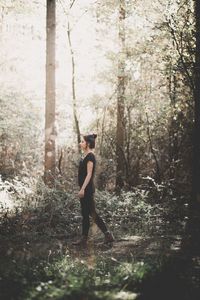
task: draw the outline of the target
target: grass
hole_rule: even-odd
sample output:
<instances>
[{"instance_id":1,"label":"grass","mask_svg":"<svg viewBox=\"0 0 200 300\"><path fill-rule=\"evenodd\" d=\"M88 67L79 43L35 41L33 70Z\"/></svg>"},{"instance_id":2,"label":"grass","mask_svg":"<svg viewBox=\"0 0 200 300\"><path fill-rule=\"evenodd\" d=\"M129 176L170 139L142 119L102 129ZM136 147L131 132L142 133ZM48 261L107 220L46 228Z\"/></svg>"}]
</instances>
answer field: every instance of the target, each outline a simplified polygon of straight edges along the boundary
<instances>
[{"instance_id":1,"label":"grass","mask_svg":"<svg viewBox=\"0 0 200 300\"><path fill-rule=\"evenodd\" d=\"M33 189L33 184L28 182L19 184L7 182L6 190L19 205L12 213L2 212L0 222L0 240L1 244L0 253L0 299L18 300L75 299L87 300L104 299L110 300L119 299L138 299L143 286L150 280L160 274L166 262L166 255L172 241L167 238L163 239L159 237L177 233L181 227L181 215L179 220L169 213L169 220L166 210L170 208L174 215L176 214L175 202L168 204L157 204L150 200L147 192L138 189L133 192L124 192L120 195L111 194L97 191L96 196L97 207L106 222L117 238L139 235L142 239L127 239L116 243L116 247L109 249L101 249L97 246L102 237L96 234L97 245L95 249L92 248L86 253L80 249L73 249L69 247L71 239L79 234L81 221L79 203L74 195L58 189L49 189L40 183L39 187ZM152 241L150 236L155 236L156 240ZM2 181L1 190L5 190ZM165 242L165 249L161 248ZM24 184L26 189L22 189ZM27 193L28 188L31 192Z\"/></svg>"},{"instance_id":2,"label":"grass","mask_svg":"<svg viewBox=\"0 0 200 300\"><path fill-rule=\"evenodd\" d=\"M149 275L156 271L158 265L154 260L150 261L137 261L133 258L128 261L126 257L119 260L113 257L108 257L101 255L91 257L87 256L78 258L67 254L54 257L50 262L48 259L38 261L36 257L28 261L10 259L1 264L1 287L4 292L11 289L15 288L15 299L36 299L40 300L47 299L135 299L140 285ZM6 299L9 295L4 293L2 299Z\"/></svg>"}]
</instances>

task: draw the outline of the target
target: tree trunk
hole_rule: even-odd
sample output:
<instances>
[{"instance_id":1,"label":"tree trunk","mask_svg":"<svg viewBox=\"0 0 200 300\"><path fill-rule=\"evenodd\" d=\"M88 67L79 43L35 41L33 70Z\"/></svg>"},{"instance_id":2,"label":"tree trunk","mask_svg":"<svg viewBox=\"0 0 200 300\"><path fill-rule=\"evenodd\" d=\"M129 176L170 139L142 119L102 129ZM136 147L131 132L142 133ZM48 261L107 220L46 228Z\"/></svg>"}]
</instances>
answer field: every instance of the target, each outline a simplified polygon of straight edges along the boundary
<instances>
[{"instance_id":1,"label":"tree trunk","mask_svg":"<svg viewBox=\"0 0 200 300\"><path fill-rule=\"evenodd\" d=\"M124 185L125 170L124 153L124 130L125 132L124 123L124 116L125 94L125 62L126 58L125 43L125 0L120 0L119 9L119 49L118 72L118 84L117 107L117 121L116 144L116 189L121 189Z\"/></svg>"},{"instance_id":2,"label":"tree trunk","mask_svg":"<svg viewBox=\"0 0 200 300\"><path fill-rule=\"evenodd\" d=\"M196 35L196 39L195 66L194 73L194 84L195 82L194 94L194 137L193 135L194 140L193 144L194 148L193 159L193 201L197 203L198 201L200 204L200 2L197 0L195 2Z\"/></svg>"},{"instance_id":3,"label":"tree trunk","mask_svg":"<svg viewBox=\"0 0 200 300\"><path fill-rule=\"evenodd\" d=\"M56 27L56 0L47 0L46 30L46 96L45 119L45 165L44 178L45 184L50 185L48 186L53 186L55 177L55 164L56 160L55 149L56 132L55 125L55 97L56 99L55 90L55 49Z\"/></svg>"},{"instance_id":4,"label":"tree trunk","mask_svg":"<svg viewBox=\"0 0 200 300\"><path fill-rule=\"evenodd\" d=\"M152 139L150 131L150 126L147 112L146 114L147 122L147 134L149 142L151 152L154 158L156 166L155 179L156 182L160 184L161 182L161 172L159 163L157 158L156 153L153 147Z\"/></svg>"},{"instance_id":5,"label":"tree trunk","mask_svg":"<svg viewBox=\"0 0 200 300\"><path fill-rule=\"evenodd\" d=\"M173 178L174 180L175 176L176 162L178 159L178 142L177 133L178 129L177 126L177 122L174 118L175 114L175 110L177 91L176 92L177 86L177 81L176 74L173 73L173 69L171 68L170 67L169 82L169 88L170 102L171 114L170 118L169 137L169 153L170 171L169 169L170 174L169 174L171 179Z\"/></svg>"},{"instance_id":6,"label":"tree trunk","mask_svg":"<svg viewBox=\"0 0 200 300\"><path fill-rule=\"evenodd\" d=\"M80 132L78 116L77 115L77 103L76 98L75 81L75 67L74 54L71 41L71 37L70 24L68 20L68 28L67 32L68 36L68 40L70 51L72 67L72 91L73 107L73 111L74 121L77 138L78 153L79 151L80 153L80 149L79 144L81 140L81 136Z\"/></svg>"},{"instance_id":7,"label":"tree trunk","mask_svg":"<svg viewBox=\"0 0 200 300\"><path fill-rule=\"evenodd\" d=\"M188 218L185 231L187 234L182 242L182 248L185 254L187 254L190 258L195 255L198 255L200 250L200 4L199 0L195 0L195 10L196 34L196 45L195 54L194 77L194 120L193 143L193 160L192 187L192 198L189 203Z\"/></svg>"},{"instance_id":8,"label":"tree trunk","mask_svg":"<svg viewBox=\"0 0 200 300\"><path fill-rule=\"evenodd\" d=\"M1 8L0 6L0 34L2 34L3 30L4 15L4 11L5 9L3 5Z\"/></svg>"}]
</instances>

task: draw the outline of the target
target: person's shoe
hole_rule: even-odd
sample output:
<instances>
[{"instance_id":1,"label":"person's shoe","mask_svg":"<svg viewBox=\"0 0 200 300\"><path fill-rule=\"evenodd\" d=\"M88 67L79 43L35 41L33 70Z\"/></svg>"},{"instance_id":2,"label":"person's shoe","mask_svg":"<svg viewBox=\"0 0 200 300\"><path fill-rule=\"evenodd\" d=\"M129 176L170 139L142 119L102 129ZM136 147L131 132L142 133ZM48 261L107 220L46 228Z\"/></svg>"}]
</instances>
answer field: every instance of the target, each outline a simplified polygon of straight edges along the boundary
<instances>
[{"instance_id":1,"label":"person's shoe","mask_svg":"<svg viewBox=\"0 0 200 300\"><path fill-rule=\"evenodd\" d=\"M77 245L82 246L83 246L87 245L87 237L84 236L82 237L78 240L74 242L72 242L72 246L73 245L79 246Z\"/></svg>"},{"instance_id":2,"label":"person's shoe","mask_svg":"<svg viewBox=\"0 0 200 300\"><path fill-rule=\"evenodd\" d=\"M105 233L105 236L104 243L110 243L114 242L114 237L112 233L108 231Z\"/></svg>"}]
</instances>

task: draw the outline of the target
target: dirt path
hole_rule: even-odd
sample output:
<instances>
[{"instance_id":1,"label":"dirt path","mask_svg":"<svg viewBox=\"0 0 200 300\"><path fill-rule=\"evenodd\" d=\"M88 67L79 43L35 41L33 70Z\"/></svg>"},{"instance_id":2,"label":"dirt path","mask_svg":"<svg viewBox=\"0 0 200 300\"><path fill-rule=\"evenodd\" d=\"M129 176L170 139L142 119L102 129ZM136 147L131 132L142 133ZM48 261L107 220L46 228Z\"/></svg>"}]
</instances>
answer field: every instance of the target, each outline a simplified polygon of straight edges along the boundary
<instances>
[{"instance_id":1,"label":"dirt path","mask_svg":"<svg viewBox=\"0 0 200 300\"><path fill-rule=\"evenodd\" d=\"M90 237L87 247L74 246L72 243L73 239L67 239L62 236L55 236L51 237L43 236L17 236L17 235L10 238L0 237L0 244L1 242L0 253L2 256L15 257L16 259L27 260L37 255L38 259L46 259L48 260L52 257L59 255L69 254L75 257L82 257L93 254L98 256L100 254L106 256L112 256L121 259L135 257L140 258L152 255L158 255L162 252L169 256L173 252L179 252L181 240L180 236L170 236L166 237L162 236L149 237L137 236L128 236L121 238L117 238L112 244L108 245L103 244L103 239L94 237Z\"/></svg>"},{"instance_id":2,"label":"dirt path","mask_svg":"<svg viewBox=\"0 0 200 300\"><path fill-rule=\"evenodd\" d=\"M95 236L91 236L86 248L77 247L72 245L73 239L67 239L63 236L35 236L26 234L25 236L16 235L11 238L0 237L0 255L4 262L16 260L14 261L25 263L32 259L43 260L49 262L54 258L59 256L68 255L73 259L77 259L84 260L90 268L94 268L98 257L110 258L116 262L123 262L131 260L136 260L141 261L149 257L157 259L161 254L167 257L175 257L171 264L165 268L162 274L155 275L155 277L144 283L143 289L143 293L139 299L144 300L158 299L161 300L200 300L200 295L199 291L200 285L200 255L196 254L189 258L184 256L180 249L181 243L181 236L156 236L152 237L134 236L130 236L118 237L112 245L104 245L101 237Z\"/></svg>"}]
</instances>

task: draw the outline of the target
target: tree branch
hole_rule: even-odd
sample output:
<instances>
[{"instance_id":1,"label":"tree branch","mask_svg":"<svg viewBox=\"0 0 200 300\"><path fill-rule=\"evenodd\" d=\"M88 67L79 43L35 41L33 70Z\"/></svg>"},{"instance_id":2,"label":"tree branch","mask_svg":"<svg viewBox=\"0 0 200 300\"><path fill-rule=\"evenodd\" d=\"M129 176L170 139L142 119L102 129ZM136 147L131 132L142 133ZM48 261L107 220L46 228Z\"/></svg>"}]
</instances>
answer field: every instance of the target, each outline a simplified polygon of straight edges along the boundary
<instances>
[{"instance_id":1,"label":"tree branch","mask_svg":"<svg viewBox=\"0 0 200 300\"><path fill-rule=\"evenodd\" d=\"M76 0L72 0L71 5L70 3L70 8L71 10Z\"/></svg>"},{"instance_id":2,"label":"tree branch","mask_svg":"<svg viewBox=\"0 0 200 300\"><path fill-rule=\"evenodd\" d=\"M182 52L182 49L180 49L178 41L176 36L175 31L171 25L170 26L170 22L166 23L168 24L170 30L176 46L176 48L178 52L181 62L183 66L184 71L188 79L190 88L193 90L194 90L194 84L191 76L188 71L188 69L185 62Z\"/></svg>"}]
</instances>

